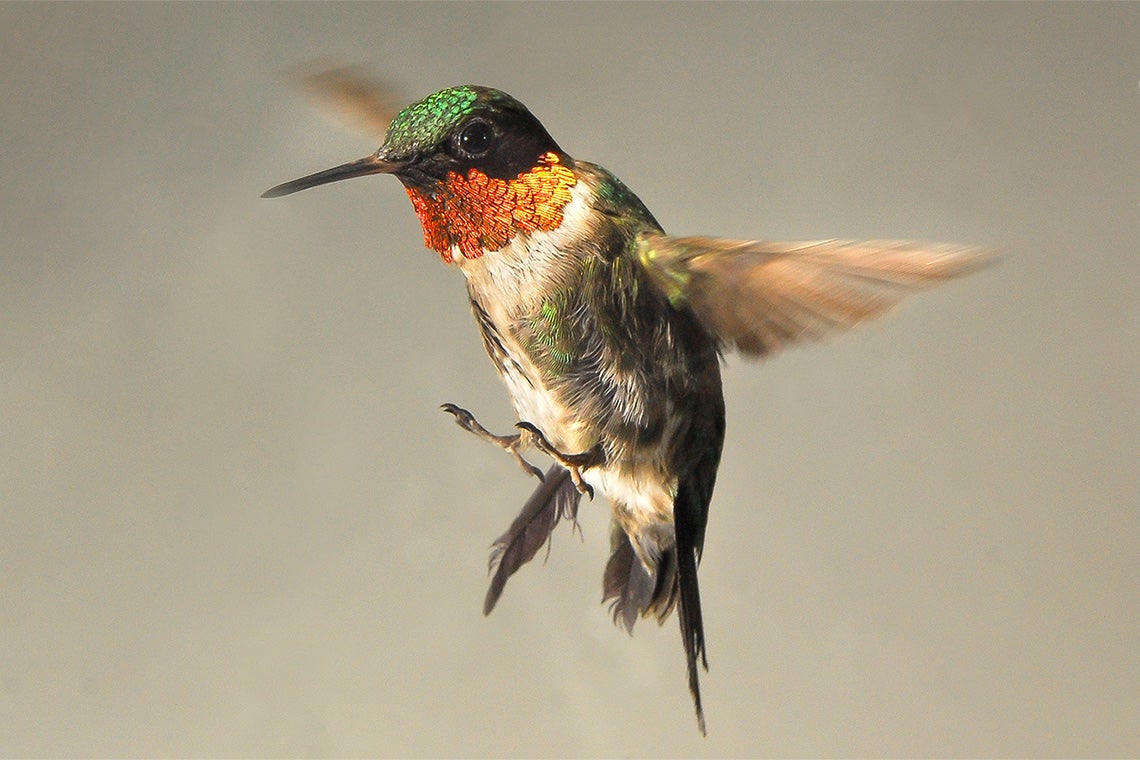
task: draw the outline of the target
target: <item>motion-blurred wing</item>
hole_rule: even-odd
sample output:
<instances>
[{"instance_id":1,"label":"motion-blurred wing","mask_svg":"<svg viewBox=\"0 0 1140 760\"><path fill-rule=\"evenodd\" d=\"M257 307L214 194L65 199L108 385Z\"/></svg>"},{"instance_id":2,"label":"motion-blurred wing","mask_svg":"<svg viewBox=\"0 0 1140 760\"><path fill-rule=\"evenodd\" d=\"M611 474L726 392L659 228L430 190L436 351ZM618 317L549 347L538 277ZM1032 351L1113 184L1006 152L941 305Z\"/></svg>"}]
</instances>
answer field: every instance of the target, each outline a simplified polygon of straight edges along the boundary
<instances>
[{"instance_id":1,"label":"motion-blurred wing","mask_svg":"<svg viewBox=\"0 0 1140 760\"><path fill-rule=\"evenodd\" d=\"M334 66L328 61L319 61L303 65L286 72L286 78L297 86L319 105L322 110L353 132L379 140L383 139L390 123L398 113L403 103L394 88L383 82L370 77L361 66Z\"/></svg>"},{"instance_id":2,"label":"motion-blurred wing","mask_svg":"<svg viewBox=\"0 0 1140 760\"><path fill-rule=\"evenodd\" d=\"M796 242L736 241L699 237L674 237L658 234L644 234L638 238L638 258L655 283L676 307L689 306L725 348L734 347L746 355L765 356L801 339L814 339L830 332L845 329L885 313L909 293L928 288L977 269L992 256L989 250L949 244L934 244L906 241L820 241Z\"/></svg>"}]
</instances>

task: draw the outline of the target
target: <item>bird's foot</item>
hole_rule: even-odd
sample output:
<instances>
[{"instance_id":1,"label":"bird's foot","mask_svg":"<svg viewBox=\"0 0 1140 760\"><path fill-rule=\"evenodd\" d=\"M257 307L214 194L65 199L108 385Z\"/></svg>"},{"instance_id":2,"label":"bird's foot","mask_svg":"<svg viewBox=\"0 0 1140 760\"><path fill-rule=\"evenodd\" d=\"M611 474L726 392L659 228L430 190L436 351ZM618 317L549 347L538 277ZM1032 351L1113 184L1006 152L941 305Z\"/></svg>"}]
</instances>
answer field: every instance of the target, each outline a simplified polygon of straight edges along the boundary
<instances>
[{"instance_id":1,"label":"bird's foot","mask_svg":"<svg viewBox=\"0 0 1140 760\"><path fill-rule=\"evenodd\" d=\"M593 500L594 488L583 480L581 473L583 469L600 465L604 462L603 450L600 444L586 452L571 454L562 452L552 445L543 433L532 423L521 421L515 424L521 430L530 435L534 446L563 466L569 471L573 482L579 493L587 495Z\"/></svg>"},{"instance_id":2,"label":"bird's foot","mask_svg":"<svg viewBox=\"0 0 1140 760\"><path fill-rule=\"evenodd\" d=\"M445 411L453 415L457 424L462 428L491 443L507 451L526 473L536 476L540 481L544 479L543 472L537 467L528 462L522 455L521 451L531 443L529 432L524 432L519 434L499 436L491 433L479 423L469 411L451 403L445 403L440 406Z\"/></svg>"}]
</instances>

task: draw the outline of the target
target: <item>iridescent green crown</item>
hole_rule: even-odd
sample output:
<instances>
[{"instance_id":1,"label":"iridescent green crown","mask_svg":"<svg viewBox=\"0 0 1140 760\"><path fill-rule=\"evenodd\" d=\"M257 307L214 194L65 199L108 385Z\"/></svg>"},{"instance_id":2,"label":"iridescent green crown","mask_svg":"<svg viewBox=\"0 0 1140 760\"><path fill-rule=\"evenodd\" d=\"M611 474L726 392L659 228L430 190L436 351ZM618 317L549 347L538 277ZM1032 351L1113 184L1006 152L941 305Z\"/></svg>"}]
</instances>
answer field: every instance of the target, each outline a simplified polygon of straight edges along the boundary
<instances>
[{"instance_id":1,"label":"iridescent green crown","mask_svg":"<svg viewBox=\"0 0 1140 760\"><path fill-rule=\"evenodd\" d=\"M428 150L436 146L461 119L474 111L482 103L504 105L510 103L522 110L526 109L508 95L497 90L479 86L465 85L445 89L430 95L400 111L388 128L384 146L386 154L392 158L405 158Z\"/></svg>"}]
</instances>

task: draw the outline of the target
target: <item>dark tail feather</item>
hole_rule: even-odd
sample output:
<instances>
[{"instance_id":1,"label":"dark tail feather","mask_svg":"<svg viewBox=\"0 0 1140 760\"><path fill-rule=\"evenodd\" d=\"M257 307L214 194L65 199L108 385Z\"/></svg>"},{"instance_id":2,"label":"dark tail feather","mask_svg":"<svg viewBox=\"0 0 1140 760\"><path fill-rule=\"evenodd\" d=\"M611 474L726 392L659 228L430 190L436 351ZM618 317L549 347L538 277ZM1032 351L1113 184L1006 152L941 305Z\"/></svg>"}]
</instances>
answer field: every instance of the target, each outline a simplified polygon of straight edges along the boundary
<instances>
[{"instance_id":1,"label":"dark tail feather","mask_svg":"<svg viewBox=\"0 0 1140 760\"><path fill-rule=\"evenodd\" d=\"M494 542L489 567L494 573L484 602L483 615L490 614L502 593L509 577L533 558L541 546L549 540L553 530L561 518L576 520L581 495L576 488L567 469L555 463L547 472L543 481L528 500L507 531Z\"/></svg>"},{"instance_id":2,"label":"dark tail feather","mask_svg":"<svg viewBox=\"0 0 1140 760\"><path fill-rule=\"evenodd\" d=\"M693 509L700 502L694 501L697 497L689 483L681 482L679 487L674 510L678 560L679 614L680 628L687 661L689 688L694 702L697 719L702 735L707 735L699 687L698 658L704 670L708 671L697 571L703 535L702 525L695 524L685 517L694 514Z\"/></svg>"},{"instance_id":3,"label":"dark tail feather","mask_svg":"<svg viewBox=\"0 0 1140 760\"><path fill-rule=\"evenodd\" d=\"M647 617L653 614L662 625L672 611L677 599L676 552L672 546L663 551L652 569L647 569L638 558L632 547L631 540L617 522L612 525L611 542L612 553L606 567L603 582L604 591L603 602L612 600L611 609L615 623L621 623L630 634L639 614Z\"/></svg>"},{"instance_id":4,"label":"dark tail feather","mask_svg":"<svg viewBox=\"0 0 1140 760\"><path fill-rule=\"evenodd\" d=\"M603 603L612 600L611 609L615 623L621 623L630 634L639 614L649 606L655 587L655 580L637 558L623 529L616 523L612 526L611 545L613 551L605 569L603 580Z\"/></svg>"}]
</instances>

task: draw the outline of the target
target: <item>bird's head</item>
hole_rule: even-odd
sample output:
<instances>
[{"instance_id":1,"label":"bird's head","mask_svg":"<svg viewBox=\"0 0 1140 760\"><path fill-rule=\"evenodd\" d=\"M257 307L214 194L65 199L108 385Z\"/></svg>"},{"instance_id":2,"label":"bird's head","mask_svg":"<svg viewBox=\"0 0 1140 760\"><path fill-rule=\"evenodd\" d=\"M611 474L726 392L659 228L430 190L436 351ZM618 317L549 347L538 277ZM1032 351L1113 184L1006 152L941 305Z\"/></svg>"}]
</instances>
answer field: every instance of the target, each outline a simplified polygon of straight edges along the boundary
<instances>
[{"instance_id":1,"label":"bird's head","mask_svg":"<svg viewBox=\"0 0 1140 760\"><path fill-rule=\"evenodd\" d=\"M262 197L276 197L338 180L379 173L393 174L403 183L424 229L425 244L450 262L456 254L471 259L506 246L517 235L552 230L561 225L563 209L571 199L570 188L577 182L569 159L538 120L516 99L496 89L469 85L444 89L402 109L389 125L383 145L371 156L273 187Z\"/></svg>"}]
</instances>

